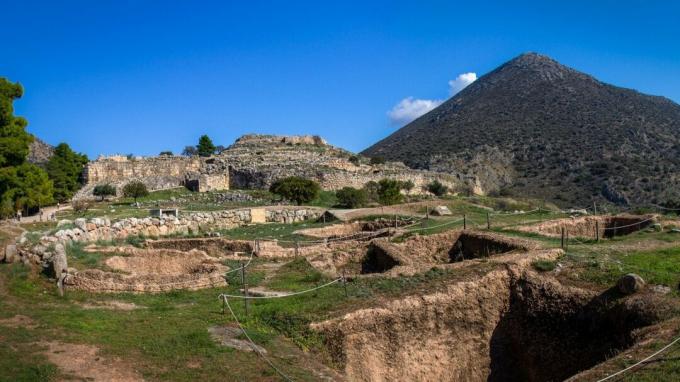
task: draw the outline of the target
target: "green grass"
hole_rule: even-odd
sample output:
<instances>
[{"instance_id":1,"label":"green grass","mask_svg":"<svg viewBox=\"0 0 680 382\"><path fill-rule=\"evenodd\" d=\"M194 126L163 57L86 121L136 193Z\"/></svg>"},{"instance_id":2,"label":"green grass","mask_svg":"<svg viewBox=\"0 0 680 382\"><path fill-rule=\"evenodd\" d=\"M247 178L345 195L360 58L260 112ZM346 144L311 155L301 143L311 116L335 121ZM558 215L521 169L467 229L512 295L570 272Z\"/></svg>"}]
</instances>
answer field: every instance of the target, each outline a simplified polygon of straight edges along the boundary
<instances>
[{"instance_id":1,"label":"green grass","mask_svg":"<svg viewBox=\"0 0 680 382\"><path fill-rule=\"evenodd\" d=\"M541 272L548 272L552 271L556 268L557 264L557 261L547 260L537 260L531 263L533 268Z\"/></svg>"}]
</instances>

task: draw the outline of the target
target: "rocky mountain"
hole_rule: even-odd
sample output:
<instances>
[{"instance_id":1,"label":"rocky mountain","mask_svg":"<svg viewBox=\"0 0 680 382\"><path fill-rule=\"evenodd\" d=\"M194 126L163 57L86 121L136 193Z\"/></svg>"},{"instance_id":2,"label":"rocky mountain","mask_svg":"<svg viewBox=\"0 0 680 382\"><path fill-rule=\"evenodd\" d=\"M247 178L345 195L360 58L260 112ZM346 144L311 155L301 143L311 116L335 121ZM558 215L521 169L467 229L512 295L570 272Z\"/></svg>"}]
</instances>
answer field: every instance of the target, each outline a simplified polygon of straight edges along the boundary
<instances>
[{"instance_id":1,"label":"rocky mountain","mask_svg":"<svg viewBox=\"0 0 680 382\"><path fill-rule=\"evenodd\" d=\"M679 198L678 182L680 178L680 105L662 97L645 95L636 91L606 84L588 75L567 67L544 55L526 53L515 58L482 77L444 103L364 151L365 155L404 161L409 167L473 175L487 192L500 192L548 199L565 206L589 204L593 201L607 201L618 204L662 203Z\"/></svg>"},{"instance_id":2,"label":"rocky mountain","mask_svg":"<svg viewBox=\"0 0 680 382\"><path fill-rule=\"evenodd\" d=\"M34 137L34 141L30 144L29 151L28 162L36 164L43 164L48 162L54 151L54 147L48 144L36 137Z\"/></svg>"}]
</instances>

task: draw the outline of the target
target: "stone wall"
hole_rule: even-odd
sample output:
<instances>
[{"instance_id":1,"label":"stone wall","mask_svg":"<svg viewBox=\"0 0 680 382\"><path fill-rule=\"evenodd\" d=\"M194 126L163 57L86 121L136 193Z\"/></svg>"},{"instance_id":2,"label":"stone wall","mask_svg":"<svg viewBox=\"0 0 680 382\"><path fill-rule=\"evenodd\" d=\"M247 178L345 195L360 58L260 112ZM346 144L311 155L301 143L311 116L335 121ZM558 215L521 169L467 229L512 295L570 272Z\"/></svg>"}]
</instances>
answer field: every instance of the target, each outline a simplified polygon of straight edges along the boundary
<instances>
[{"instance_id":1,"label":"stone wall","mask_svg":"<svg viewBox=\"0 0 680 382\"><path fill-rule=\"evenodd\" d=\"M86 183L91 183L114 182L131 179L161 176L177 178L178 182L181 186L187 173L192 172L199 172L201 168L201 159L197 157L169 156L164 156L133 159L132 160L117 156L117 157L99 159L88 164L85 169L84 176Z\"/></svg>"}]
</instances>

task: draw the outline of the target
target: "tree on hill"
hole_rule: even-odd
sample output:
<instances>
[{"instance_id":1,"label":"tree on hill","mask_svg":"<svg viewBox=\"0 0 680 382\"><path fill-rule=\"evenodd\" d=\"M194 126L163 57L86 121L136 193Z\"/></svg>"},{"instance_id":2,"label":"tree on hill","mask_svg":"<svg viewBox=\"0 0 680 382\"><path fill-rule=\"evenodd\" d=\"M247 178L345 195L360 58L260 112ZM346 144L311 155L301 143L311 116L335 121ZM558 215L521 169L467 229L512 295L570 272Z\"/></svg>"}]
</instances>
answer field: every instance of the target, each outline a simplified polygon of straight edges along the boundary
<instances>
[{"instance_id":1,"label":"tree on hill","mask_svg":"<svg viewBox=\"0 0 680 382\"><path fill-rule=\"evenodd\" d=\"M173 152L171 151L161 151L159 155L160 156L173 156Z\"/></svg>"},{"instance_id":2,"label":"tree on hill","mask_svg":"<svg viewBox=\"0 0 680 382\"><path fill-rule=\"evenodd\" d=\"M183 151L182 154L182 155L192 157L190 156L194 156L198 155L198 151L196 147L194 146L186 146Z\"/></svg>"},{"instance_id":3,"label":"tree on hill","mask_svg":"<svg viewBox=\"0 0 680 382\"><path fill-rule=\"evenodd\" d=\"M269 191L274 194L278 195L287 200L293 201L298 205L312 201L320 194L320 185L312 180L294 176L275 181L270 187Z\"/></svg>"},{"instance_id":4,"label":"tree on hill","mask_svg":"<svg viewBox=\"0 0 680 382\"><path fill-rule=\"evenodd\" d=\"M147 196L149 193L147 188L145 184L139 181L132 181L124 186L123 190L123 194L125 197L129 197L133 198L136 204L138 198Z\"/></svg>"},{"instance_id":5,"label":"tree on hill","mask_svg":"<svg viewBox=\"0 0 680 382\"><path fill-rule=\"evenodd\" d=\"M206 157L213 155L215 152L216 148L211 139L207 135L203 135L199 138L199 142L197 146L197 152L199 156Z\"/></svg>"},{"instance_id":6,"label":"tree on hill","mask_svg":"<svg viewBox=\"0 0 680 382\"><path fill-rule=\"evenodd\" d=\"M26 162L29 151L29 146L34 138L26 131L27 121L23 118L14 116L13 101L23 96L23 88L18 84L14 84L4 78L0 78L0 216L5 217L13 216L18 210L23 210L27 214L42 206L53 202L52 194L53 186L45 171L39 167Z\"/></svg>"},{"instance_id":7,"label":"tree on hill","mask_svg":"<svg viewBox=\"0 0 680 382\"><path fill-rule=\"evenodd\" d=\"M97 185L93 190L93 195L101 197L102 202L106 196L115 196L116 194L116 187L110 184L100 184L102 185Z\"/></svg>"},{"instance_id":8,"label":"tree on hill","mask_svg":"<svg viewBox=\"0 0 680 382\"><path fill-rule=\"evenodd\" d=\"M357 208L362 206L366 204L367 198L366 191L363 189L358 189L351 187L345 187L335 192L338 200L338 204L343 207L348 208Z\"/></svg>"},{"instance_id":9,"label":"tree on hill","mask_svg":"<svg viewBox=\"0 0 680 382\"><path fill-rule=\"evenodd\" d=\"M87 155L75 153L66 143L61 143L55 147L53 155L47 163L46 168L49 178L54 183L54 198L61 202L69 200L82 185L82 175L83 167L87 164L88 160Z\"/></svg>"},{"instance_id":10,"label":"tree on hill","mask_svg":"<svg viewBox=\"0 0 680 382\"><path fill-rule=\"evenodd\" d=\"M379 187L378 192L378 199L381 204L386 205L396 204L401 202L403 198L401 192L403 185L403 183L397 180L391 179L383 179L378 182Z\"/></svg>"},{"instance_id":11,"label":"tree on hill","mask_svg":"<svg viewBox=\"0 0 680 382\"><path fill-rule=\"evenodd\" d=\"M437 180L433 180L432 182L427 185L427 190L431 193L437 196L441 196L445 195L448 191L448 187L444 185L440 182Z\"/></svg>"}]
</instances>

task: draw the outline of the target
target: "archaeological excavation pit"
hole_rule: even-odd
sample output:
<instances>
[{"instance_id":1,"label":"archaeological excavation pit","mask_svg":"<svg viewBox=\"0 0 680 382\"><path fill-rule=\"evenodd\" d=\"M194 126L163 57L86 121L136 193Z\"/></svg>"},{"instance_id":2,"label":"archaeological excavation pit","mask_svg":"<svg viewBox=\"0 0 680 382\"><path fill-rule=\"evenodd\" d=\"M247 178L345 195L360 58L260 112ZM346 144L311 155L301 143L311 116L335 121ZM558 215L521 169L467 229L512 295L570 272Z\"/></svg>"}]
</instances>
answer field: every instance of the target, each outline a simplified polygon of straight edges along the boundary
<instances>
[{"instance_id":1,"label":"archaeological excavation pit","mask_svg":"<svg viewBox=\"0 0 680 382\"><path fill-rule=\"evenodd\" d=\"M153 249L167 249L183 251L198 250L203 251L209 255L214 257L233 256L249 254L254 250L252 241L238 240L233 240L222 238L180 238L178 239L170 239L148 240L143 243L145 247Z\"/></svg>"},{"instance_id":2,"label":"archaeological excavation pit","mask_svg":"<svg viewBox=\"0 0 680 382\"><path fill-rule=\"evenodd\" d=\"M513 252L524 252L537 247L534 243L524 240L507 237L492 233L467 230L459 230L426 236L414 236L401 243L393 243L386 240L376 240L371 243L362 261L361 268L361 273L365 274L386 272L398 266L416 266L420 265L456 263L462 261L488 257Z\"/></svg>"},{"instance_id":3,"label":"archaeological excavation pit","mask_svg":"<svg viewBox=\"0 0 680 382\"><path fill-rule=\"evenodd\" d=\"M324 227L303 229L297 231L294 233L318 239L332 240L343 239L353 239L358 240L365 239L369 239L377 237L388 236L391 230L411 224L413 219L378 219L370 221L358 221L354 222L329 225Z\"/></svg>"},{"instance_id":4,"label":"archaeological excavation pit","mask_svg":"<svg viewBox=\"0 0 680 382\"><path fill-rule=\"evenodd\" d=\"M122 247L106 249L98 248L93 250L101 251L105 250L114 255L106 258L101 268L88 269L67 274L63 284L68 288L96 292L158 292L179 289L193 290L227 285L223 274L229 269L218 259L198 250L182 251L167 249L145 249L130 247Z\"/></svg>"},{"instance_id":5,"label":"archaeological excavation pit","mask_svg":"<svg viewBox=\"0 0 680 382\"><path fill-rule=\"evenodd\" d=\"M510 268L493 270L472 280L455 282L445 286L445 290L427 295L416 295L381 303L376 307L358 310L324 322L313 324L312 329L322 334L332 359L342 370L349 381L405 380L460 381L561 381L592 367L636 344L636 329L654 324L665 314L659 313L657 297L644 294L625 298L606 292L602 294L566 286L530 272Z\"/></svg>"},{"instance_id":6,"label":"archaeological excavation pit","mask_svg":"<svg viewBox=\"0 0 680 382\"><path fill-rule=\"evenodd\" d=\"M587 216L559 219L529 225L513 227L509 229L552 237L561 237L563 231L570 237L576 237L592 239L601 238L610 238L618 236L624 236L642 230L651 226L655 223L655 216L651 215L611 215L609 216Z\"/></svg>"}]
</instances>

